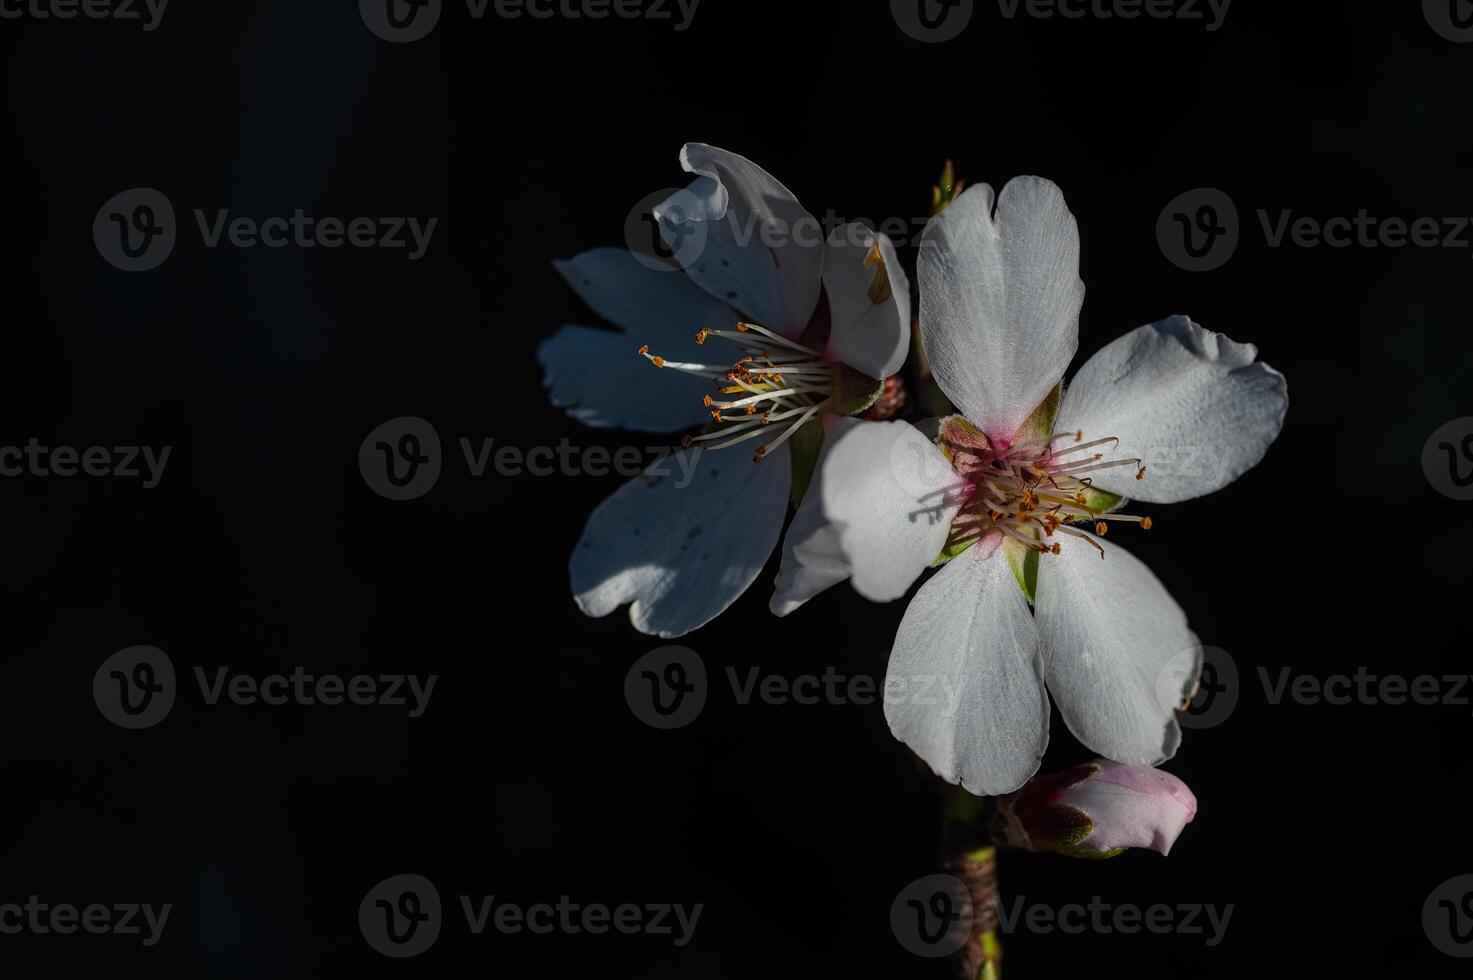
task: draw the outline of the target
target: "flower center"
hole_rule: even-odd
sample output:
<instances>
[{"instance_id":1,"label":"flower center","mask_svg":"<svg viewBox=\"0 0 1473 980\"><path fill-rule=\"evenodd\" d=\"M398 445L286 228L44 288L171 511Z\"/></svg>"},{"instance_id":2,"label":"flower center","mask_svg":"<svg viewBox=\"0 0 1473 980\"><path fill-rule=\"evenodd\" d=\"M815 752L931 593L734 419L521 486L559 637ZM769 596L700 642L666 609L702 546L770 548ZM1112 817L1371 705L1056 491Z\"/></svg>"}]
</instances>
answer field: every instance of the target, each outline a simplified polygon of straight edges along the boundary
<instances>
[{"instance_id":1,"label":"flower center","mask_svg":"<svg viewBox=\"0 0 1473 980\"><path fill-rule=\"evenodd\" d=\"M1106 535L1109 521L1137 523L1145 530L1152 528L1152 518L1106 512L1120 499L1093 487L1094 473L1114 468L1135 467L1137 480L1144 479L1147 470L1140 459L1107 460L1107 451L1096 451L1119 443L1114 437L1085 441L1083 432L1057 433L1009 445L993 442L969 423L944 422L939 443L957 473L971 483L971 495L953 522L947 550L954 552L995 530L1037 552L1059 554L1061 549L1057 536L1066 535L1084 540L1105 554L1093 537L1072 525L1093 523L1095 535Z\"/></svg>"},{"instance_id":2,"label":"flower center","mask_svg":"<svg viewBox=\"0 0 1473 980\"><path fill-rule=\"evenodd\" d=\"M737 323L735 331L703 329L696 334L697 345L715 337L736 344L742 355L730 365L672 361L650 353L647 345L638 352L660 368L668 368L712 380L719 397L708 395L702 400L717 425L705 434L682 437L685 447L697 444L714 451L780 431L777 437L758 445L754 460L760 463L766 455L784 443L830 401L835 375L834 365L816 351L755 324Z\"/></svg>"}]
</instances>

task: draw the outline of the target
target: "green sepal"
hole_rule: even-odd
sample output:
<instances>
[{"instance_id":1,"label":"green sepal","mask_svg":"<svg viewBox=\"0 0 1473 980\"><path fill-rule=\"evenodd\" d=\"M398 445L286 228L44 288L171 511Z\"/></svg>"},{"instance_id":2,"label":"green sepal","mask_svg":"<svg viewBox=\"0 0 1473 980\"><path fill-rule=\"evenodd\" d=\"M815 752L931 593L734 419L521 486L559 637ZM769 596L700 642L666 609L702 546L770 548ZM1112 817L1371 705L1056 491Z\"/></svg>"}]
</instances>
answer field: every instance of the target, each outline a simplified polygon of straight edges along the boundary
<instances>
[{"instance_id":1,"label":"green sepal","mask_svg":"<svg viewBox=\"0 0 1473 980\"><path fill-rule=\"evenodd\" d=\"M1030 605L1036 604L1036 596L1040 553L1036 549L1028 547L1012 538L1005 537L1002 545L1004 554L1013 573L1014 577Z\"/></svg>"},{"instance_id":2,"label":"green sepal","mask_svg":"<svg viewBox=\"0 0 1473 980\"><path fill-rule=\"evenodd\" d=\"M1014 444L1051 435L1061 403L1063 388L1061 381L1036 408L1014 436Z\"/></svg>"},{"instance_id":3,"label":"green sepal","mask_svg":"<svg viewBox=\"0 0 1473 980\"><path fill-rule=\"evenodd\" d=\"M1114 512L1124 506L1127 502L1127 498L1096 489L1082 491L1085 498L1085 507L1094 512L1102 514ZM1072 522L1078 524L1089 524L1093 522L1090 518L1080 518Z\"/></svg>"},{"instance_id":4,"label":"green sepal","mask_svg":"<svg viewBox=\"0 0 1473 980\"><path fill-rule=\"evenodd\" d=\"M976 537L972 537L954 543L949 541L941 553L933 562L931 568L939 568L964 553L977 543L980 539Z\"/></svg>"},{"instance_id":5,"label":"green sepal","mask_svg":"<svg viewBox=\"0 0 1473 980\"><path fill-rule=\"evenodd\" d=\"M1056 852L1068 857L1089 860L1107 860L1118 856L1126 851L1125 846L1105 851L1087 851L1077 850Z\"/></svg>"},{"instance_id":6,"label":"green sepal","mask_svg":"<svg viewBox=\"0 0 1473 980\"><path fill-rule=\"evenodd\" d=\"M788 441L790 468L791 499L795 508L800 506L813 480L824 439L824 429L822 423L809 422L803 425Z\"/></svg>"},{"instance_id":7,"label":"green sepal","mask_svg":"<svg viewBox=\"0 0 1473 980\"><path fill-rule=\"evenodd\" d=\"M843 416L855 416L867 411L874 406L884 392L885 383L847 366L841 362L837 362L831 397L832 410Z\"/></svg>"},{"instance_id":8,"label":"green sepal","mask_svg":"<svg viewBox=\"0 0 1473 980\"><path fill-rule=\"evenodd\" d=\"M956 180L953 162L948 159L945 163L942 173L938 179L937 185L933 186L932 201L932 216L938 214L959 197L965 187L965 182Z\"/></svg>"}]
</instances>

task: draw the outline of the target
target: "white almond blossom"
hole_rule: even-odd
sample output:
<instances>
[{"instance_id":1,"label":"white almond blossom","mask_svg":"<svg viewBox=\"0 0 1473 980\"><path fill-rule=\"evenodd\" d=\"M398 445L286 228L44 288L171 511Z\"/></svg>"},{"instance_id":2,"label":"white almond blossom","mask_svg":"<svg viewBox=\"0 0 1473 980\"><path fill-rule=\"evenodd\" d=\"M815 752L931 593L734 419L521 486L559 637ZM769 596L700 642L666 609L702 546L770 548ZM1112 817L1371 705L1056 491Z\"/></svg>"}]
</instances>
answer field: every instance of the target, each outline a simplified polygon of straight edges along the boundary
<instances>
[{"instance_id":1,"label":"white almond blossom","mask_svg":"<svg viewBox=\"0 0 1473 980\"><path fill-rule=\"evenodd\" d=\"M823 417L866 411L907 357L910 315L909 285L887 237L858 225L845 225L828 235L785 187L750 160L704 144L688 144L681 150L682 167L696 178L654 211L663 237L684 265L680 270L657 270L624 249L596 248L557 267L592 310L620 330L566 325L538 351L552 401L586 424L671 433L697 429L683 438L685 458L658 464L614 493L593 512L570 561L572 592L582 612L602 617L629 603L631 623L643 633L673 638L697 629L720 614L746 590L773 552L785 520L795 476L806 481L820 440L805 441L804 452L791 451L800 430L818 434ZM697 224L703 244L692 257L679 245Z\"/></svg>"},{"instance_id":2,"label":"white almond blossom","mask_svg":"<svg viewBox=\"0 0 1473 980\"><path fill-rule=\"evenodd\" d=\"M1178 316L1125 334L1088 360L1065 392L1060 380L1076 352L1082 298L1077 225L1056 185L1037 178L1017 178L997 198L986 184L971 188L928 224L918 267L922 343L938 384L962 414L943 421L935 444L905 422L837 422L789 534L772 609L785 615L822 589L849 577L860 594L880 602L900 598L929 565L945 562L910 601L893 647L889 668L892 680L930 678L960 694L955 712L903 699L885 705L890 729L944 778L982 796L1016 791L1036 772L1047 745L1051 693L1070 730L1084 745L1118 763L1153 766L1172 757L1181 739L1175 711L1193 690L1201 660L1200 646L1181 609L1147 567L1122 547L1102 540L1111 520L1150 529L1151 518L1118 513L1126 497L1156 505L1184 501L1221 489L1260 461L1280 430L1288 405L1284 376L1255 360L1258 352Z\"/></svg>"}]
</instances>

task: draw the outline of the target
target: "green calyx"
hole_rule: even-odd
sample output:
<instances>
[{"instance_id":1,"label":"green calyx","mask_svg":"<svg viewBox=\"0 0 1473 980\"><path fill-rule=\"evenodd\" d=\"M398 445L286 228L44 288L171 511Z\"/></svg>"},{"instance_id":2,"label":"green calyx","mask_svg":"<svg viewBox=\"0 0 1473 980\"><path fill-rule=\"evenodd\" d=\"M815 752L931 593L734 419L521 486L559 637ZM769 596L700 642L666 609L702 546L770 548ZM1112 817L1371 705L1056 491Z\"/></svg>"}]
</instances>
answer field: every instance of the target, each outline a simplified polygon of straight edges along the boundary
<instances>
[{"instance_id":1,"label":"green calyx","mask_svg":"<svg viewBox=\"0 0 1473 980\"><path fill-rule=\"evenodd\" d=\"M823 424L805 424L789 439L789 452L791 479L791 498L795 508L801 504L813 481L824 438Z\"/></svg>"},{"instance_id":2,"label":"green calyx","mask_svg":"<svg viewBox=\"0 0 1473 980\"><path fill-rule=\"evenodd\" d=\"M958 198L966 186L964 181L960 181L956 179L953 163L949 158L945 163L937 184L933 187L931 212L933 216L940 213Z\"/></svg>"}]
</instances>

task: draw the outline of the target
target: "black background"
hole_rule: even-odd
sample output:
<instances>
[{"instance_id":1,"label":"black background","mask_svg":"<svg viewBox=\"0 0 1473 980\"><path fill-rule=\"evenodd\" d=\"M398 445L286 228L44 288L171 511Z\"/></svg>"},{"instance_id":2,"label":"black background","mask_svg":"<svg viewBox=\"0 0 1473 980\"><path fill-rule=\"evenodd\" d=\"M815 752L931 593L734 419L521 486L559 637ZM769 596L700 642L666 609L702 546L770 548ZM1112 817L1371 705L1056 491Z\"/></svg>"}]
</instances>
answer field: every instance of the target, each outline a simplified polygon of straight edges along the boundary
<instances>
[{"instance_id":1,"label":"black background","mask_svg":"<svg viewBox=\"0 0 1473 980\"><path fill-rule=\"evenodd\" d=\"M1253 970L1450 977L1463 968L1428 944L1419 913L1433 887L1473 868L1464 822L1470 707L1268 705L1256 672L1466 672L1466 559L1472 511L1433 492L1419 465L1427 436L1468 409L1470 249L1269 249L1255 212L1440 218L1473 214L1473 49L1434 34L1416 3L1236 3L1216 33L1197 22L1005 19L985 2L961 39L925 45L902 34L885 5L704 0L688 32L650 21L472 20L453 2L429 39L397 46L371 35L351 3L172 4L157 30L95 21L1 21L6 185L0 444L173 446L163 482L21 476L0 481L6 542L2 901L174 903L162 943L149 950L124 937L0 936L4 976L92 977L551 976L683 977L950 976L950 967L908 955L889 930L890 900L936 862L939 796L888 732L879 706L737 706L722 683L698 722L673 734L644 727L623 701L625 670L660 641L579 614L568 596L567 558L588 514L620 478L468 477L456 439L516 445L661 445L662 438L585 429L546 404L534 350L564 322L594 322L549 262L621 240L625 214L646 193L683 182L676 155L684 140L706 141L750 156L794 190L811 212L873 218L923 216L943 158L974 183L1036 172L1060 183L1079 222L1087 288L1081 359L1129 328L1179 312L1259 348L1290 381L1289 423L1264 463L1222 494L1155 512L1157 530L1126 542L1170 587L1205 643L1230 651L1244 677L1238 711L1221 727L1189 733L1170 769L1194 787L1201 811L1168 859L1136 852L1105 864L1010 853L1002 861L1004 895L1041 903L1233 903L1225 942L1209 949L1200 936L1018 935L1007 938L1007 975L1056 978L1071 970L1241 977ZM408 963L378 957L358 934L357 904L376 881L406 871L433 878L443 896L494 894L503 901L704 903L693 943L652 936L469 936L453 917L434 950ZM385 708L204 706L188 688L166 723L139 733L114 728L91 702L91 677L105 656L134 643L162 647L180 669L439 674L424 718ZM867 605L842 586L783 622L765 612L775 563L719 623L685 638L713 671L882 672L902 607ZM438 216L428 256L410 263L402 250L204 249L192 209L249 215ZM376 424L404 414L430 419L446 444L446 472L428 497L396 504L372 494L357 471L358 444ZM162 189L181 214L181 244L157 271L129 275L100 259L89 229L103 201L136 185ZM1220 186L1243 212L1242 248L1217 272L1180 272L1157 248L1156 216L1179 192ZM1050 769L1087 757L1055 717Z\"/></svg>"}]
</instances>

